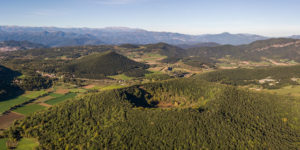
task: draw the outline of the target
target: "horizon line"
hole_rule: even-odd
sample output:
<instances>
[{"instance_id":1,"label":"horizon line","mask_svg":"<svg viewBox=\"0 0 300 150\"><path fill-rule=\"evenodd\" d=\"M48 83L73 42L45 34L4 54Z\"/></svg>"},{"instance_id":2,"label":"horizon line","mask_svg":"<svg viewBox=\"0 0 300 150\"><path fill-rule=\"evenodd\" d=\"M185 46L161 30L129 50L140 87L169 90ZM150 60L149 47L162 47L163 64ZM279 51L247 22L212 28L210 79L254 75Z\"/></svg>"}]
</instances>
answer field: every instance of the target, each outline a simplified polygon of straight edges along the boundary
<instances>
[{"instance_id":1,"label":"horizon line","mask_svg":"<svg viewBox=\"0 0 300 150\"><path fill-rule=\"evenodd\" d=\"M244 32L240 32L236 33L227 31L211 33L207 33L195 34L178 32L168 31L156 30L152 30L141 28L135 27L117 26L96 27L85 27L65 26L40 26L22 25L1 25L0 23L0 27L12 27L31 28L53 28L72 29L90 29L97 30L113 28L121 28L135 30L140 30L149 32L153 32L170 33L179 34L195 36L211 35L222 34L229 33L227 34L240 35L253 35L260 36L268 38L288 38L293 36L297 36L297 34L290 35L286 36L272 36L261 34Z\"/></svg>"}]
</instances>

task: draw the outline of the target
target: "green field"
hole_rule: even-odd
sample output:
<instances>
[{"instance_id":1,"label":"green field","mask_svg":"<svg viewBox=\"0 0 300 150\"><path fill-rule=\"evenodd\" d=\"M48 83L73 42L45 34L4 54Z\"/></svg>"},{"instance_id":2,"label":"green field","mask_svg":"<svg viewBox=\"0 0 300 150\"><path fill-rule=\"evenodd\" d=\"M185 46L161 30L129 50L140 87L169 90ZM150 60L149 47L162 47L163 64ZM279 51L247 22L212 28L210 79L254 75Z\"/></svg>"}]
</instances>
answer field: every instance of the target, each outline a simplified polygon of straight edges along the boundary
<instances>
[{"instance_id":1,"label":"green field","mask_svg":"<svg viewBox=\"0 0 300 150\"><path fill-rule=\"evenodd\" d=\"M39 97L48 93L47 91L43 90L39 91L33 91L28 94L25 94L24 97L29 97L27 98L33 99Z\"/></svg>"},{"instance_id":2,"label":"green field","mask_svg":"<svg viewBox=\"0 0 300 150\"><path fill-rule=\"evenodd\" d=\"M34 150L39 144L36 139L30 138L22 138L18 144L16 150Z\"/></svg>"},{"instance_id":3,"label":"green field","mask_svg":"<svg viewBox=\"0 0 300 150\"><path fill-rule=\"evenodd\" d=\"M78 88L76 89L70 89L70 92L78 93L82 93L88 91L86 89Z\"/></svg>"},{"instance_id":4,"label":"green field","mask_svg":"<svg viewBox=\"0 0 300 150\"><path fill-rule=\"evenodd\" d=\"M22 104L23 103L31 99L26 97L20 96L18 97L13 99L0 102L0 114L1 114L6 111L10 109L12 107L16 105Z\"/></svg>"},{"instance_id":5,"label":"green field","mask_svg":"<svg viewBox=\"0 0 300 150\"><path fill-rule=\"evenodd\" d=\"M0 141L0 150L7 150L6 145L7 138L1 138Z\"/></svg>"},{"instance_id":6,"label":"green field","mask_svg":"<svg viewBox=\"0 0 300 150\"><path fill-rule=\"evenodd\" d=\"M54 98L47 101L45 103L52 105L62 102L68 99L74 98L76 95L76 93L69 93L63 96ZM51 97L51 94L50 95Z\"/></svg>"},{"instance_id":7,"label":"green field","mask_svg":"<svg viewBox=\"0 0 300 150\"><path fill-rule=\"evenodd\" d=\"M14 110L14 112L20 113L21 114L28 115L32 113L40 110L45 109L45 107L37 104L28 104L30 105L26 105L22 107L20 107Z\"/></svg>"},{"instance_id":8,"label":"green field","mask_svg":"<svg viewBox=\"0 0 300 150\"><path fill-rule=\"evenodd\" d=\"M111 85L101 88L101 90L109 90L122 88L127 86L124 85Z\"/></svg>"},{"instance_id":9,"label":"green field","mask_svg":"<svg viewBox=\"0 0 300 150\"><path fill-rule=\"evenodd\" d=\"M53 93L49 94L49 96L53 97L57 97L55 98L60 97L65 96L62 94Z\"/></svg>"},{"instance_id":10,"label":"green field","mask_svg":"<svg viewBox=\"0 0 300 150\"><path fill-rule=\"evenodd\" d=\"M120 74L118 75L112 76L108 76L108 77L118 80L123 80L127 81L128 80L132 80L133 78L134 77L129 77L124 74Z\"/></svg>"}]
</instances>

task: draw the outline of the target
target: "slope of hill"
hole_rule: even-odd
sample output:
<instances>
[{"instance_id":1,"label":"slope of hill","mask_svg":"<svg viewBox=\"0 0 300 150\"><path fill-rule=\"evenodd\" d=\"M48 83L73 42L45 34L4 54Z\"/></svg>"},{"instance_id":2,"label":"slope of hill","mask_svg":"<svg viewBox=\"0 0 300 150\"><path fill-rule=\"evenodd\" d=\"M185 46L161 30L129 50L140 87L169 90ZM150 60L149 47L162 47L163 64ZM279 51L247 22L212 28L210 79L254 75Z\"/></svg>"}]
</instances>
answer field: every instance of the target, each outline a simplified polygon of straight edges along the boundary
<instances>
[{"instance_id":1,"label":"slope of hill","mask_svg":"<svg viewBox=\"0 0 300 150\"><path fill-rule=\"evenodd\" d=\"M284 59L293 60L299 62L300 62L300 40L292 39L278 38L280 39L271 39L253 42L253 43L246 45L235 46L229 45L225 45L214 47L192 48L188 50L188 55L193 56L204 56L216 58L221 58L226 56L230 56L235 59L246 60L256 61L260 61L264 59L272 59L277 60Z\"/></svg>"},{"instance_id":2,"label":"slope of hill","mask_svg":"<svg viewBox=\"0 0 300 150\"><path fill-rule=\"evenodd\" d=\"M145 49L142 51L149 53L157 53L161 55L163 55L169 57L176 57L185 56L185 52L186 52L185 50L179 47L171 45L164 43L155 43L157 44L152 44L144 45Z\"/></svg>"},{"instance_id":3,"label":"slope of hill","mask_svg":"<svg viewBox=\"0 0 300 150\"><path fill-rule=\"evenodd\" d=\"M15 77L22 75L20 73L12 70L8 68L1 65L0 66L0 101L4 100L9 97L16 96L18 92L22 92L18 90L20 89L18 88L12 84Z\"/></svg>"},{"instance_id":4,"label":"slope of hill","mask_svg":"<svg viewBox=\"0 0 300 150\"><path fill-rule=\"evenodd\" d=\"M6 41L0 42L0 52L8 51L23 50L32 49L41 48L45 48L47 47L41 44L32 43L27 41L16 41L10 40L12 41Z\"/></svg>"},{"instance_id":5,"label":"slope of hill","mask_svg":"<svg viewBox=\"0 0 300 150\"><path fill-rule=\"evenodd\" d=\"M67 72L76 76L76 77L87 78L93 78L95 79L100 78L104 78L105 76L121 74L124 73L130 76L142 76L148 71L144 70L149 67L148 66L144 64L136 62L127 58L127 57L121 55L114 52L109 51L104 53L96 54L92 54L79 59L77 59L70 63L62 67L62 72Z\"/></svg>"},{"instance_id":6,"label":"slope of hill","mask_svg":"<svg viewBox=\"0 0 300 150\"><path fill-rule=\"evenodd\" d=\"M31 42L40 43L45 45L54 46L65 46L95 44L122 44L126 43L137 44L147 44L163 42L176 45L181 44L193 44L207 42L214 42L222 44L232 44L234 45L247 44L257 40L267 39L267 37L257 35L243 34L236 34L224 33L218 34L196 35L191 35L175 33L167 32L156 32L148 31L140 29L124 28L125 27L118 28L114 27L93 29L94 28L66 28L44 27L31 27L9 26L0 26L0 40L27 40Z\"/></svg>"},{"instance_id":7,"label":"slope of hill","mask_svg":"<svg viewBox=\"0 0 300 150\"><path fill-rule=\"evenodd\" d=\"M40 149L155 149L295 149L299 148L299 120L297 120L299 113L293 104L296 100L272 95L255 93L243 90L239 90L233 87L214 84L196 79L181 79L162 82L145 84L117 90L108 91L97 94L91 94L79 100L67 102L43 112L33 114L22 121L18 121L7 133L9 137L18 140L24 137L33 137L38 139L40 144Z\"/></svg>"},{"instance_id":8,"label":"slope of hill","mask_svg":"<svg viewBox=\"0 0 300 150\"><path fill-rule=\"evenodd\" d=\"M250 69L240 68L236 69L220 70L200 75L198 76L201 78L208 81L213 82L219 82L224 84L237 85L255 85L270 89L276 89L281 88L285 86L292 85L299 85L298 79L300 78L300 68L299 64L294 66L290 66L270 67L263 67L254 69Z\"/></svg>"},{"instance_id":9,"label":"slope of hill","mask_svg":"<svg viewBox=\"0 0 300 150\"><path fill-rule=\"evenodd\" d=\"M201 43L191 44L187 44L175 45L177 46L184 49L194 48L205 47L213 47L220 46L220 44L213 42L208 42L206 43Z\"/></svg>"}]
</instances>

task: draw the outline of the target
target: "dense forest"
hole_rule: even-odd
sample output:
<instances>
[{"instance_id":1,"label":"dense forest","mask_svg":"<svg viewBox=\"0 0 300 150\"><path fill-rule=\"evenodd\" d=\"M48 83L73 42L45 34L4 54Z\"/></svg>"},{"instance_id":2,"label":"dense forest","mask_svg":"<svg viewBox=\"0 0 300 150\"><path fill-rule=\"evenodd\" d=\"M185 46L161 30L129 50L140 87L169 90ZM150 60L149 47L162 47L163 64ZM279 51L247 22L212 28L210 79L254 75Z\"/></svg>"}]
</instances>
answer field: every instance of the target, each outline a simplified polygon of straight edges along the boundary
<instances>
[{"instance_id":1,"label":"dense forest","mask_svg":"<svg viewBox=\"0 0 300 150\"><path fill-rule=\"evenodd\" d=\"M18 85L21 89L29 91L44 89L50 88L53 84L53 79L44 76L44 77L38 74L33 74L35 75L26 75L25 77L17 79L16 82L17 82L16 85Z\"/></svg>"},{"instance_id":2,"label":"dense forest","mask_svg":"<svg viewBox=\"0 0 300 150\"><path fill-rule=\"evenodd\" d=\"M297 106L292 105L294 98L276 96L272 95L252 92L245 90L238 89L234 87L211 83L194 78L188 79L176 79L160 82L138 85L117 90L105 91L101 93L92 93L80 99L66 102L61 105L52 107L45 111L36 113L25 118L24 120L15 122L14 126L5 133L10 139L18 140L23 137L33 137L38 139L40 144L38 149L166 149L174 149L299 149L300 133ZM170 104L164 108L164 104Z\"/></svg>"}]
</instances>

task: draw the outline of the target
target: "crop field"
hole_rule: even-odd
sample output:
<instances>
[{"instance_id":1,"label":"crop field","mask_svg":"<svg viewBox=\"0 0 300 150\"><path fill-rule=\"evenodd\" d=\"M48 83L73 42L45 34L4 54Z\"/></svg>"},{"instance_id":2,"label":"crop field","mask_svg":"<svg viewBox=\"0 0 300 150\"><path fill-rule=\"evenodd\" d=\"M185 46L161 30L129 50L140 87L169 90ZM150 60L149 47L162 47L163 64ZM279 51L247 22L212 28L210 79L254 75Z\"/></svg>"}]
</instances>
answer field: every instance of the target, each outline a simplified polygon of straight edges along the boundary
<instances>
[{"instance_id":1,"label":"crop field","mask_svg":"<svg viewBox=\"0 0 300 150\"><path fill-rule=\"evenodd\" d=\"M0 103L0 114L1 114L6 111L10 109L10 108L23 103L29 100L30 100L30 98L22 96L20 96L18 97L10 100L2 101Z\"/></svg>"},{"instance_id":2,"label":"crop field","mask_svg":"<svg viewBox=\"0 0 300 150\"><path fill-rule=\"evenodd\" d=\"M48 92L44 90L39 90L41 91L31 91L27 94L24 95L24 97L26 97L32 99L42 96L48 93Z\"/></svg>"},{"instance_id":3,"label":"crop field","mask_svg":"<svg viewBox=\"0 0 300 150\"><path fill-rule=\"evenodd\" d=\"M20 142L18 144L16 150L32 150L36 148L39 144L37 140L33 138L22 138Z\"/></svg>"},{"instance_id":4,"label":"crop field","mask_svg":"<svg viewBox=\"0 0 300 150\"><path fill-rule=\"evenodd\" d=\"M9 112L9 113L1 115L0 118L1 122L0 120L0 129L5 129L9 127L15 120L18 120L24 118L24 115L19 114L14 112Z\"/></svg>"},{"instance_id":5,"label":"crop field","mask_svg":"<svg viewBox=\"0 0 300 150\"><path fill-rule=\"evenodd\" d=\"M101 88L101 90L109 90L122 88L127 86L125 85L111 85Z\"/></svg>"},{"instance_id":6,"label":"crop field","mask_svg":"<svg viewBox=\"0 0 300 150\"><path fill-rule=\"evenodd\" d=\"M7 150L6 145L7 138L1 138L0 141L0 150Z\"/></svg>"},{"instance_id":7,"label":"crop field","mask_svg":"<svg viewBox=\"0 0 300 150\"><path fill-rule=\"evenodd\" d=\"M68 93L68 94L58 97L51 99L45 102L47 104L53 105L56 104L60 103L68 99L74 98L76 95L76 93ZM52 96L54 95L49 94Z\"/></svg>"},{"instance_id":8,"label":"crop field","mask_svg":"<svg viewBox=\"0 0 300 150\"><path fill-rule=\"evenodd\" d=\"M61 97L65 95L61 94L55 93L50 93L52 94L49 94L49 96L57 98L57 97Z\"/></svg>"},{"instance_id":9,"label":"crop field","mask_svg":"<svg viewBox=\"0 0 300 150\"><path fill-rule=\"evenodd\" d=\"M78 88L76 89L70 89L69 92L77 93L81 93L86 92L86 89Z\"/></svg>"},{"instance_id":10,"label":"crop field","mask_svg":"<svg viewBox=\"0 0 300 150\"><path fill-rule=\"evenodd\" d=\"M64 94L69 93L69 89L60 88L55 91L55 92L59 94Z\"/></svg>"},{"instance_id":11,"label":"crop field","mask_svg":"<svg viewBox=\"0 0 300 150\"><path fill-rule=\"evenodd\" d=\"M24 115L28 115L32 113L40 110L45 109L45 107L37 104L30 104L23 106L16 109L13 111Z\"/></svg>"},{"instance_id":12,"label":"crop field","mask_svg":"<svg viewBox=\"0 0 300 150\"><path fill-rule=\"evenodd\" d=\"M55 98L54 97L47 95L49 96L45 96L40 98L35 101L36 102L44 102L48 100Z\"/></svg>"}]
</instances>

